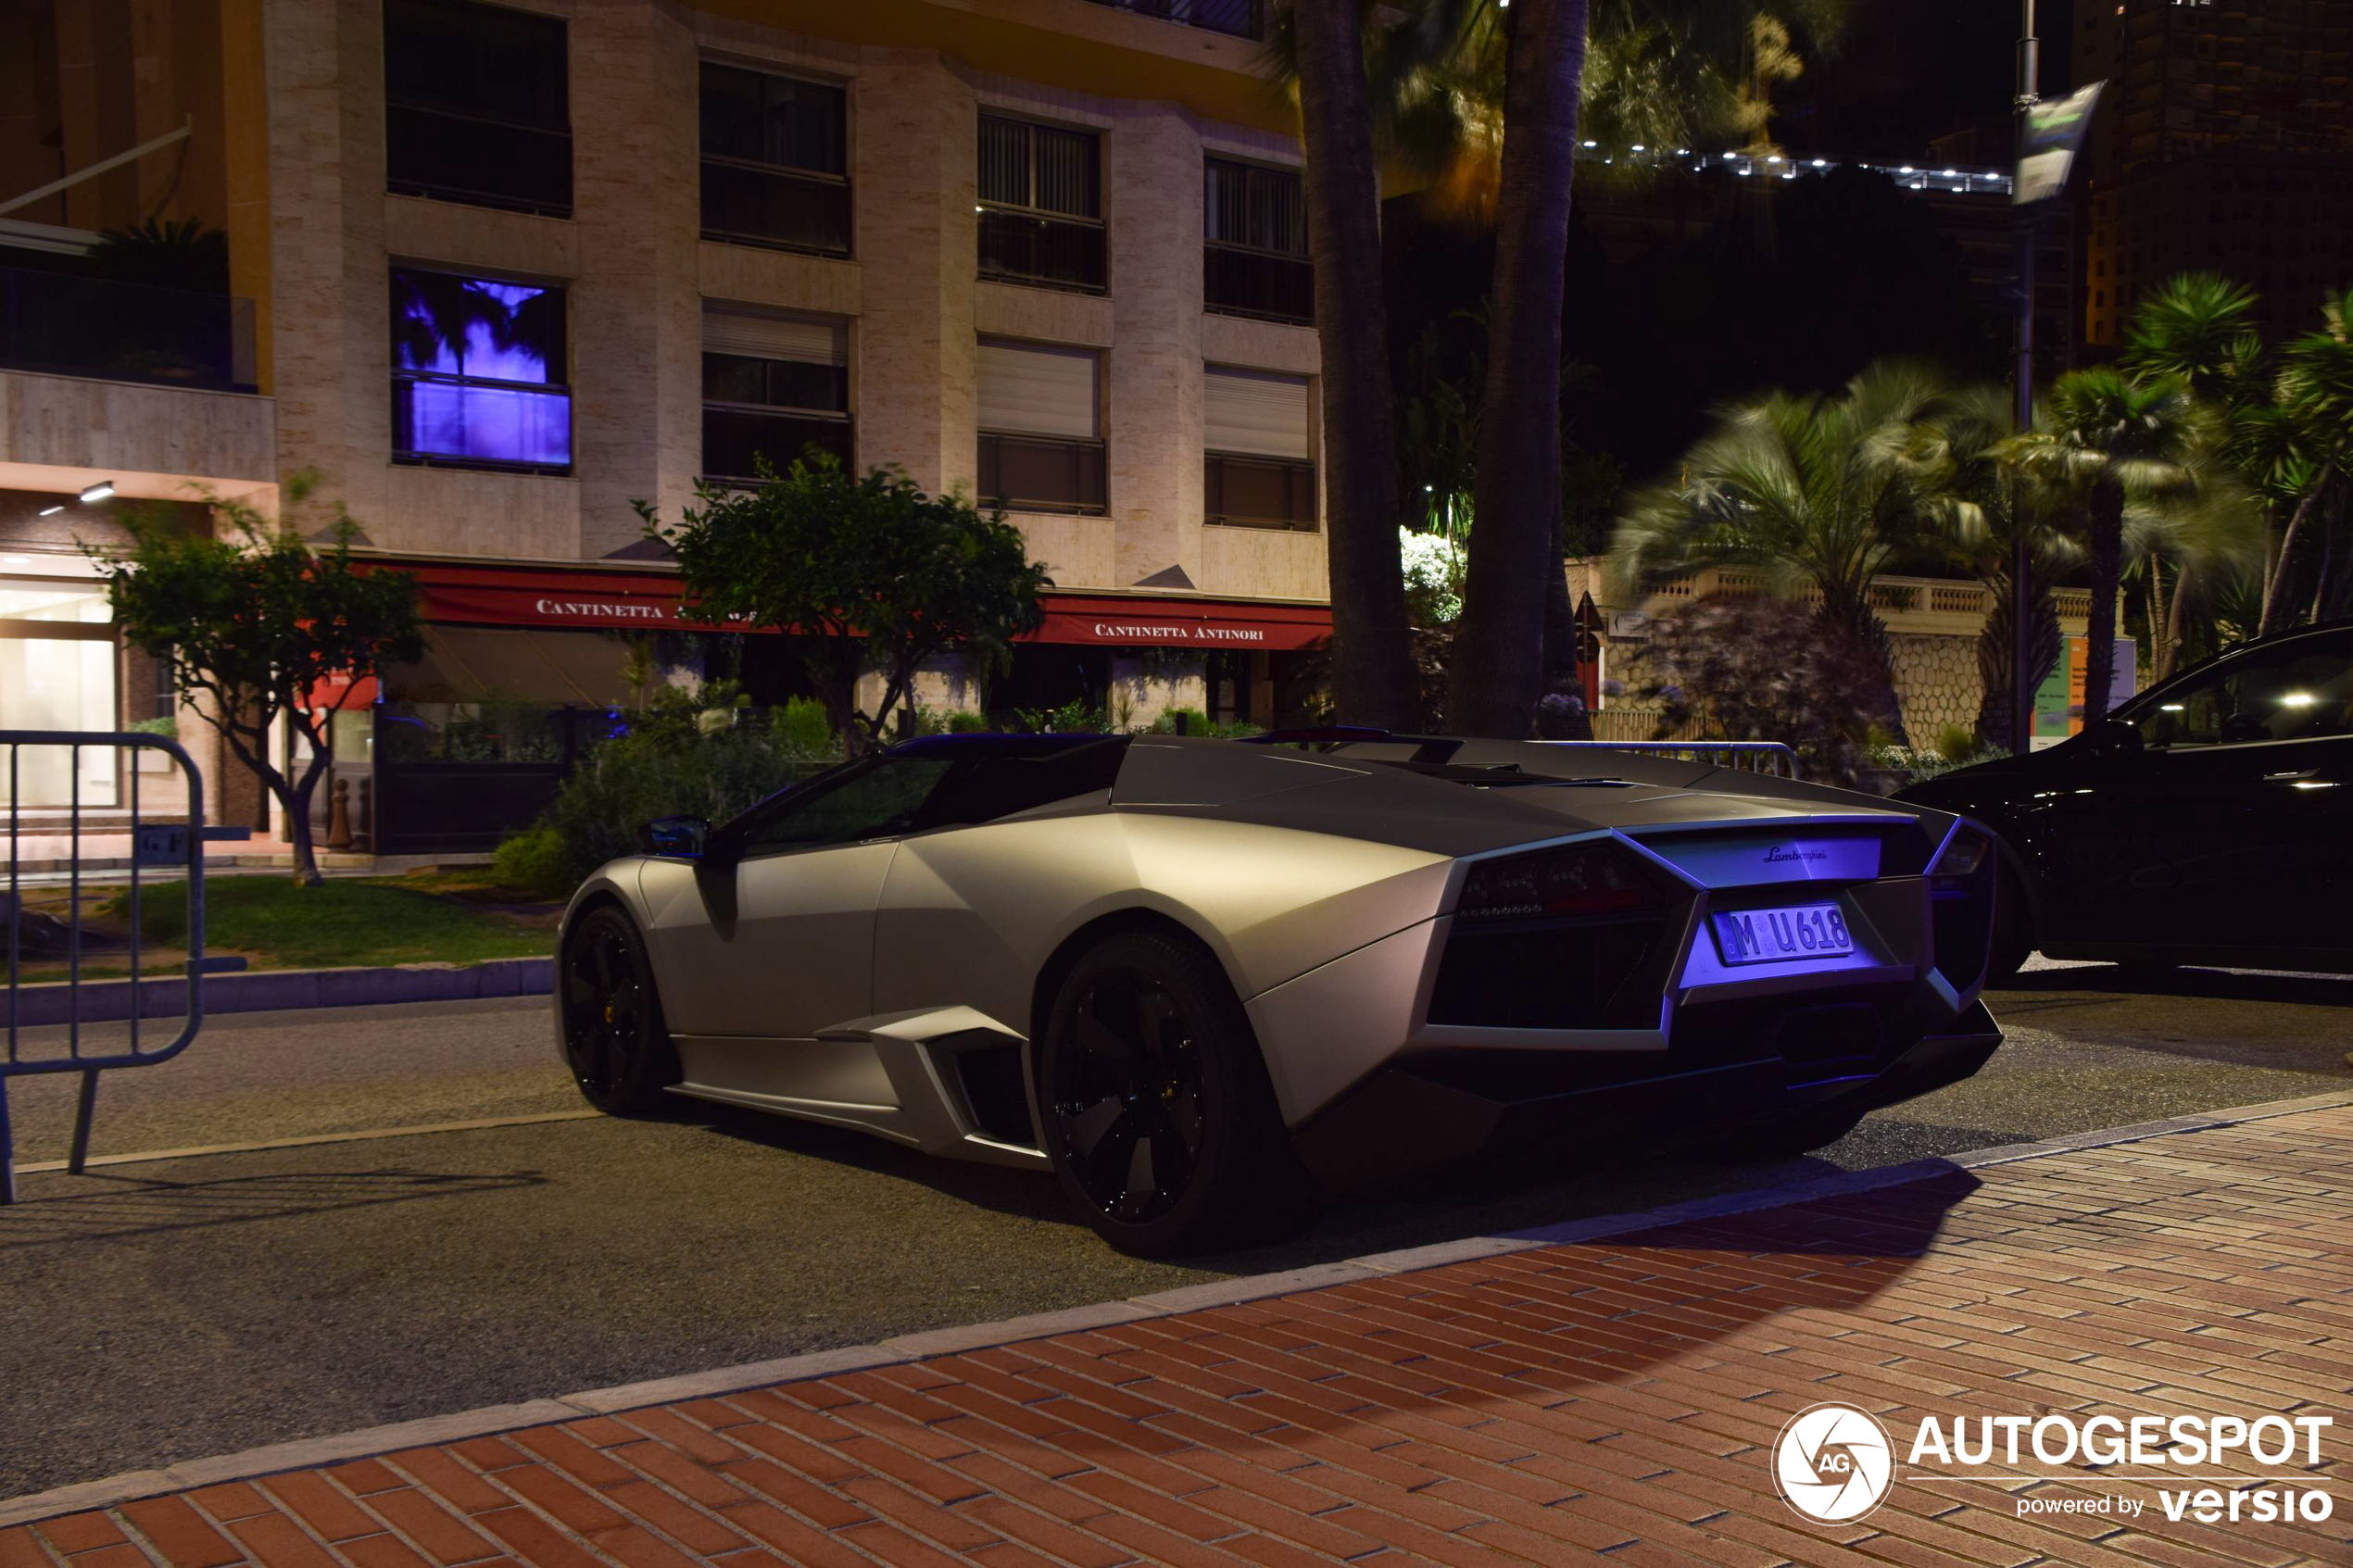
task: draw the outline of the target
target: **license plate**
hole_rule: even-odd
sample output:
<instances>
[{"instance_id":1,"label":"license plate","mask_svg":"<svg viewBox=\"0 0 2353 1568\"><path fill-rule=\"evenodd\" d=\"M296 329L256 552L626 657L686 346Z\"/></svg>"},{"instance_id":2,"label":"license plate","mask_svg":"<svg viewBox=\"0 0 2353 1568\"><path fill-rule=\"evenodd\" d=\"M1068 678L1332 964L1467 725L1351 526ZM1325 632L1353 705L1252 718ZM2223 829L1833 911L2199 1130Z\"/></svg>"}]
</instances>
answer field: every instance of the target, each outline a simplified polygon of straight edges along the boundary
<instances>
[{"instance_id":1,"label":"license plate","mask_svg":"<svg viewBox=\"0 0 2353 1568\"><path fill-rule=\"evenodd\" d=\"M1840 906L1833 902L1762 909L1715 911L1711 917L1719 953L1725 964L1738 966L1848 955L1854 951L1853 939Z\"/></svg>"}]
</instances>

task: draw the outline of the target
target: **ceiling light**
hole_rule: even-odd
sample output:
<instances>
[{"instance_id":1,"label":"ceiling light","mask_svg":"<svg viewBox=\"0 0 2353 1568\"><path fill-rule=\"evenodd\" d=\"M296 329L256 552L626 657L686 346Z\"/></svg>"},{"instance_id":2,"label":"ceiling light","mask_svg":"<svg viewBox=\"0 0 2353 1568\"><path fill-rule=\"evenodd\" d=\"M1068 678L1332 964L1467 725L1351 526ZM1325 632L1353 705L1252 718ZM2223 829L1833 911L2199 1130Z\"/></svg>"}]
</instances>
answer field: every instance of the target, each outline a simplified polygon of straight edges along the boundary
<instances>
[{"instance_id":1,"label":"ceiling light","mask_svg":"<svg viewBox=\"0 0 2353 1568\"><path fill-rule=\"evenodd\" d=\"M80 493L79 499L84 503L94 503L111 498L116 493L115 484L110 481L102 481L84 489Z\"/></svg>"},{"instance_id":2,"label":"ceiling light","mask_svg":"<svg viewBox=\"0 0 2353 1568\"><path fill-rule=\"evenodd\" d=\"M44 517L53 516L62 512L65 508L63 504L59 504L42 508L38 515Z\"/></svg>"},{"instance_id":3,"label":"ceiling light","mask_svg":"<svg viewBox=\"0 0 2353 1568\"><path fill-rule=\"evenodd\" d=\"M1597 142L1592 140L1584 140L1581 144L1586 148L1593 148L1598 145Z\"/></svg>"},{"instance_id":4,"label":"ceiling light","mask_svg":"<svg viewBox=\"0 0 2353 1568\"><path fill-rule=\"evenodd\" d=\"M30 558L22 555L0 556L0 564L18 565L29 563Z\"/></svg>"}]
</instances>

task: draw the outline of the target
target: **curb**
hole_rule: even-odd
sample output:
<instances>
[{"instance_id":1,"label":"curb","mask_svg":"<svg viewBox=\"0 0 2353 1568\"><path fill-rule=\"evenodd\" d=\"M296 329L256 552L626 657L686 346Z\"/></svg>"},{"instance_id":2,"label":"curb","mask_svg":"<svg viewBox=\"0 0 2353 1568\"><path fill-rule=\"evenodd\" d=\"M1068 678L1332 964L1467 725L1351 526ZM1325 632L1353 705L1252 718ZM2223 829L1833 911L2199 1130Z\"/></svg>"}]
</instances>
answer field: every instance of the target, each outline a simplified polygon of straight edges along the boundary
<instances>
[{"instance_id":1,"label":"curb","mask_svg":"<svg viewBox=\"0 0 2353 1568\"><path fill-rule=\"evenodd\" d=\"M1809 1179L1502 1236L1479 1236L1203 1284L1000 1321L920 1332L882 1341L366 1428L136 1471L0 1501L0 1528L227 1481L241 1480L532 1426L725 1394L1151 1318L1235 1304L1380 1276L1890 1187L1969 1171L2353 1104L2353 1090L2252 1105Z\"/></svg>"},{"instance_id":2,"label":"curb","mask_svg":"<svg viewBox=\"0 0 2353 1568\"><path fill-rule=\"evenodd\" d=\"M552 990L552 958L496 959L472 965L429 962L383 967L353 967L233 972L207 975L203 985L203 1005L207 1016L231 1013L542 995ZM18 988L15 1022L19 1026L124 1021L132 1016L132 982L126 979L82 984L77 1010L70 983L48 983ZM186 1012L186 978L140 980L137 996L141 1017L181 1017Z\"/></svg>"}]
</instances>

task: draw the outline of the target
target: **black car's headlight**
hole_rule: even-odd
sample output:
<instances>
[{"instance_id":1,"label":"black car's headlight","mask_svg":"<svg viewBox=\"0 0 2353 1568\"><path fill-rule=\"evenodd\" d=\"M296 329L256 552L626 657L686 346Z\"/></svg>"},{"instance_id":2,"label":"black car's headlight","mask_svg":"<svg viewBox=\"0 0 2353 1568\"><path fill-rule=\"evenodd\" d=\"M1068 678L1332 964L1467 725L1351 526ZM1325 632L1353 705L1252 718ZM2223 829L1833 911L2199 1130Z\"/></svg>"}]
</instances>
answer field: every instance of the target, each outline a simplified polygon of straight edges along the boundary
<instances>
[{"instance_id":1,"label":"black car's headlight","mask_svg":"<svg viewBox=\"0 0 2353 1568\"><path fill-rule=\"evenodd\" d=\"M1455 912L1461 922L1482 922L1516 919L1552 919L1639 912L1659 909L1662 899L1652 879L1633 854L1616 845L1597 842L1476 862L1466 879Z\"/></svg>"}]
</instances>

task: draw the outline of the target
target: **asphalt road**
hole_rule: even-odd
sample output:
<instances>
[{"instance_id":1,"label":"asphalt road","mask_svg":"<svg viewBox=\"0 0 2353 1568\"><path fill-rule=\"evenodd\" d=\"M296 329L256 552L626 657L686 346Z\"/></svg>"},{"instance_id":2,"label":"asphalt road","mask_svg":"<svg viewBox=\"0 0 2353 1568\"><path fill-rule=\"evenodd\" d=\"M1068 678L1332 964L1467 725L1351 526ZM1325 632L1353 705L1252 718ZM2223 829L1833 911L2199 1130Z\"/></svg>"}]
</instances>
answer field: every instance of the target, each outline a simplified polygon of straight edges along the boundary
<instances>
[{"instance_id":1,"label":"asphalt road","mask_svg":"<svg viewBox=\"0 0 2353 1568\"><path fill-rule=\"evenodd\" d=\"M927 1160L851 1134L686 1105L676 1121L632 1123L585 1116L553 1055L540 999L224 1017L176 1062L109 1076L93 1148L101 1155L315 1136L335 1141L26 1174L19 1205L0 1211L1 1496L308 1435L669 1374L1394 1248L1629 1210L1790 1178L1809 1162L1730 1168L1658 1157L1513 1179L1478 1178L1334 1206L1311 1231L1278 1246L1173 1265L1121 1258L1069 1216L1048 1178ZM1978 1078L1875 1116L1811 1164L1856 1168L2347 1087L2353 980L2192 972L2133 985L2108 966L2047 966L1991 998L2009 1042ZM33 1079L12 1091L20 1161L61 1159L71 1112L71 1081ZM540 1118L492 1129L356 1138L350 1135L489 1118Z\"/></svg>"}]
</instances>

